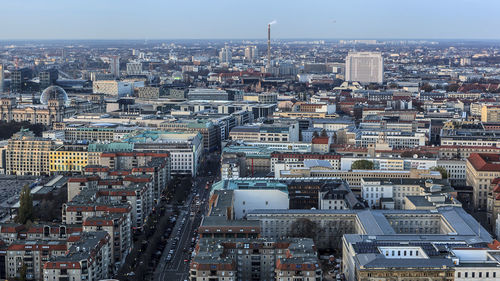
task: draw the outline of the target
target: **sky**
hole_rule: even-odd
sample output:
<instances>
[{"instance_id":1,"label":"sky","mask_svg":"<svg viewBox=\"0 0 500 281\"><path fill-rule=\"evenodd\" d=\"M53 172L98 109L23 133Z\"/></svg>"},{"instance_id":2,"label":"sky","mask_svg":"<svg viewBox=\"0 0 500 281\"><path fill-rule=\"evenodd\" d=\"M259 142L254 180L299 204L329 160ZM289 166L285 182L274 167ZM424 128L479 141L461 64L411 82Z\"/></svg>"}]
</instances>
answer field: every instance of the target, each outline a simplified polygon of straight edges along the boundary
<instances>
[{"instance_id":1,"label":"sky","mask_svg":"<svg viewBox=\"0 0 500 281\"><path fill-rule=\"evenodd\" d=\"M21 39L266 39L266 24L274 20L278 22L272 26L272 38L373 39L500 39L500 0L300 0L105 0L0 0L0 40Z\"/></svg>"}]
</instances>

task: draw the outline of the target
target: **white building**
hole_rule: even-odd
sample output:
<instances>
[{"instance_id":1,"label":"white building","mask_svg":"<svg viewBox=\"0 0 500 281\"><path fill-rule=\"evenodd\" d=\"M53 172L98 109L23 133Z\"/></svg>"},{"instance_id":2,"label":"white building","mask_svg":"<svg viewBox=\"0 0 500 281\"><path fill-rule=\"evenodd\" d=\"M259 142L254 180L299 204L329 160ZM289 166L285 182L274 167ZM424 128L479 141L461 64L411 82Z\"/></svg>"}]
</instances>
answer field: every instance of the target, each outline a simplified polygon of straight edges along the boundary
<instances>
[{"instance_id":1,"label":"white building","mask_svg":"<svg viewBox=\"0 0 500 281\"><path fill-rule=\"evenodd\" d=\"M194 176L198 173L200 161L203 154L203 136L199 133L191 133L156 131L158 132L147 131L125 139L128 141L134 141L134 149L138 151L167 151L170 153L171 163L171 173L179 175L181 174Z\"/></svg>"},{"instance_id":2,"label":"white building","mask_svg":"<svg viewBox=\"0 0 500 281\"><path fill-rule=\"evenodd\" d=\"M365 199L370 207L379 207L381 202L381 198L394 198L394 186L385 184L381 181L365 181L362 179L361 195L363 199Z\"/></svg>"},{"instance_id":3,"label":"white building","mask_svg":"<svg viewBox=\"0 0 500 281\"><path fill-rule=\"evenodd\" d=\"M219 54L219 59L220 63L231 63L232 61L232 53L230 48L227 45L223 48L222 48Z\"/></svg>"},{"instance_id":4,"label":"white building","mask_svg":"<svg viewBox=\"0 0 500 281\"><path fill-rule=\"evenodd\" d=\"M119 78L120 76L120 57L118 56L113 56L111 57L110 58L110 71L112 75L116 78Z\"/></svg>"},{"instance_id":5,"label":"white building","mask_svg":"<svg viewBox=\"0 0 500 281\"><path fill-rule=\"evenodd\" d=\"M413 148L423 146L425 146L427 139L426 135L423 133L416 133L397 131L386 131L382 133L376 131L366 130L358 130L356 137L356 146L366 147L370 144L376 144L379 139L384 139L387 144L394 149L399 148Z\"/></svg>"},{"instance_id":6,"label":"white building","mask_svg":"<svg viewBox=\"0 0 500 281\"><path fill-rule=\"evenodd\" d=\"M384 76L383 69L383 59L381 53L377 52L350 52L346 58L346 74L345 81L354 81L364 83L383 83Z\"/></svg>"},{"instance_id":7,"label":"white building","mask_svg":"<svg viewBox=\"0 0 500 281\"><path fill-rule=\"evenodd\" d=\"M447 184L446 180L434 180L412 179L408 178L404 179L371 179L363 178L361 181L361 195L363 199L365 199L370 207L382 207L392 201L395 209L406 209L406 197L411 196L431 196L430 202L436 202L436 206L441 205L445 203L441 197L447 197L449 192L452 191ZM453 199L450 204L455 202Z\"/></svg>"},{"instance_id":8,"label":"white building","mask_svg":"<svg viewBox=\"0 0 500 281\"><path fill-rule=\"evenodd\" d=\"M258 50L256 46L249 46L245 48L245 60L249 61L250 62L254 62L258 57Z\"/></svg>"},{"instance_id":9,"label":"white building","mask_svg":"<svg viewBox=\"0 0 500 281\"><path fill-rule=\"evenodd\" d=\"M463 181L465 184L466 176L466 161L464 160L438 160L437 162L437 166L443 167L446 171L448 176L449 181Z\"/></svg>"},{"instance_id":10,"label":"white building","mask_svg":"<svg viewBox=\"0 0 500 281\"><path fill-rule=\"evenodd\" d=\"M117 96L119 97L131 95L133 92L134 83L132 82L126 82L111 80L102 80L98 81L94 81L93 84L93 93L102 93L108 95Z\"/></svg>"},{"instance_id":11,"label":"white building","mask_svg":"<svg viewBox=\"0 0 500 281\"><path fill-rule=\"evenodd\" d=\"M499 251L497 250L491 250L487 248L469 248L463 247L451 250L451 258L455 265L454 280L459 281L482 280L500 280L500 263L498 259Z\"/></svg>"},{"instance_id":12,"label":"white building","mask_svg":"<svg viewBox=\"0 0 500 281\"><path fill-rule=\"evenodd\" d=\"M343 156L340 161L342 171L348 171L352 169L352 165L355 161L362 160L366 160L374 163L374 170L399 170L422 169L427 170L432 168L438 166L438 159L408 158L404 158L382 157L365 157ZM465 173L465 163L464 165L464 175Z\"/></svg>"},{"instance_id":13,"label":"white building","mask_svg":"<svg viewBox=\"0 0 500 281\"><path fill-rule=\"evenodd\" d=\"M245 217L248 212L253 210L270 209L289 209L289 200L288 193L277 189L254 189L244 190L240 189L238 190L234 190L234 207L235 219L241 219Z\"/></svg>"}]
</instances>

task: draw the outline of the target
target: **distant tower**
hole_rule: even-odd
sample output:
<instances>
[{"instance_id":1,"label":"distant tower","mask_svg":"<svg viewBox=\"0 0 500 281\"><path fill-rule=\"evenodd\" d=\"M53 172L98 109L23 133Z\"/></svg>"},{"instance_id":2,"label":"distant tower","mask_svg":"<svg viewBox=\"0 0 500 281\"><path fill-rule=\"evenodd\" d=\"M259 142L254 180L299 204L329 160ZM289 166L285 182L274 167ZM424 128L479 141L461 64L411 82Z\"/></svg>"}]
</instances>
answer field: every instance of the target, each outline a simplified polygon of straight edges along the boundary
<instances>
[{"instance_id":1,"label":"distant tower","mask_svg":"<svg viewBox=\"0 0 500 281\"><path fill-rule=\"evenodd\" d=\"M231 63L232 61L232 53L230 49L226 44L224 48L222 48L219 54L219 59L220 63Z\"/></svg>"},{"instance_id":2,"label":"distant tower","mask_svg":"<svg viewBox=\"0 0 500 281\"><path fill-rule=\"evenodd\" d=\"M258 51L256 46L249 46L245 48L245 60L247 60L249 62L254 62L255 60L258 56Z\"/></svg>"},{"instance_id":3,"label":"distant tower","mask_svg":"<svg viewBox=\"0 0 500 281\"><path fill-rule=\"evenodd\" d=\"M119 78L120 74L120 57L118 56L111 56L110 59L110 71L112 75L116 78Z\"/></svg>"},{"instance_id":4,"label":"distant tower","mask_svg":"<svg viewBox=\"0 0 500 281\"><path fill-rule=\"evenodd\" d=\"M271 24L268 24L268 32L267 49L267 69L271 68L270 67L271 53Z\"/></svg>"},{"instance_id":5,"label":"distant tower","mask_svg":"<svg viewBox=\"0 0 500 281\"><path fill-rule=\"evenodd\" d=\"M0 92L1 94L4 90L4 73L3 64L0 64Z\"/></svg>"}]
</instances>

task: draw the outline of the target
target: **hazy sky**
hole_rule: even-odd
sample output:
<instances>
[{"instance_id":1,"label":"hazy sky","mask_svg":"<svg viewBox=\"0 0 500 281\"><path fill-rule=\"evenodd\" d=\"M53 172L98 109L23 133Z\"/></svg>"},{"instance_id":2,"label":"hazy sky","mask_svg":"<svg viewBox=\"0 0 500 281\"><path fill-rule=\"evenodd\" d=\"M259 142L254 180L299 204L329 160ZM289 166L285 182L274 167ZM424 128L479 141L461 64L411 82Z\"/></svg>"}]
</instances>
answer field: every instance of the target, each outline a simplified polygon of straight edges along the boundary
<instances>
[{"instance_id":1,"label":"hazy sky","mask_svg":"<svg viewBox=\"0 0 500 281\"><path fill-rule=\"evenodd\" d=\"M278 22L272 28L273 38L429 38L500 39L500 0L299 0L124 0L0 0L0 12L1 18L0 39L157 39L196 38L266 38L266 24L274 19Z\"/></svg>"}]
</instances>

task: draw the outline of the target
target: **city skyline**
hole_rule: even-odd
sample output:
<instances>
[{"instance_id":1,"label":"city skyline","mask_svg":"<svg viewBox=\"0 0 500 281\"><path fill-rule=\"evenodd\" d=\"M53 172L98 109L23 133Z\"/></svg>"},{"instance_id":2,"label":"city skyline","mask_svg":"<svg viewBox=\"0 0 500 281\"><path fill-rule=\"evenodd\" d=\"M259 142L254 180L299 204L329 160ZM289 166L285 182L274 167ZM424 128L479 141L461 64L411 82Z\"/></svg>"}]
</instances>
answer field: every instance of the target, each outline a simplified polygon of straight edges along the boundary
<instances>
[{"instance_id":1,"label":"city skyline","mask_svg":"<svg viewBox=\"0 0 500 281\"><path fill-rule=\"evenodd\" d=\"M192 1L177 3L165 3L153 0L137 3L130 1L116 1L98 2L94 0L86 1L84 5L55 0L40 2L31 0L20 3L13 1L2 3L4 14L4 22L16 23L0 31L0 40L79 39L265 39L267 22L276 21L271 34L274 39L309 38L408 39L500 39L500 30L486 27L500 26L500 21L494 12L500 8L500 2L492 0L431 1L427 0L402 4L395 0L369 1L359 0L346 2L316 1L307 4L297 1L277 1L269 2L257 0L243 9L230 1L223 0L218 2Z\"/></svg>"}]
</instances>

